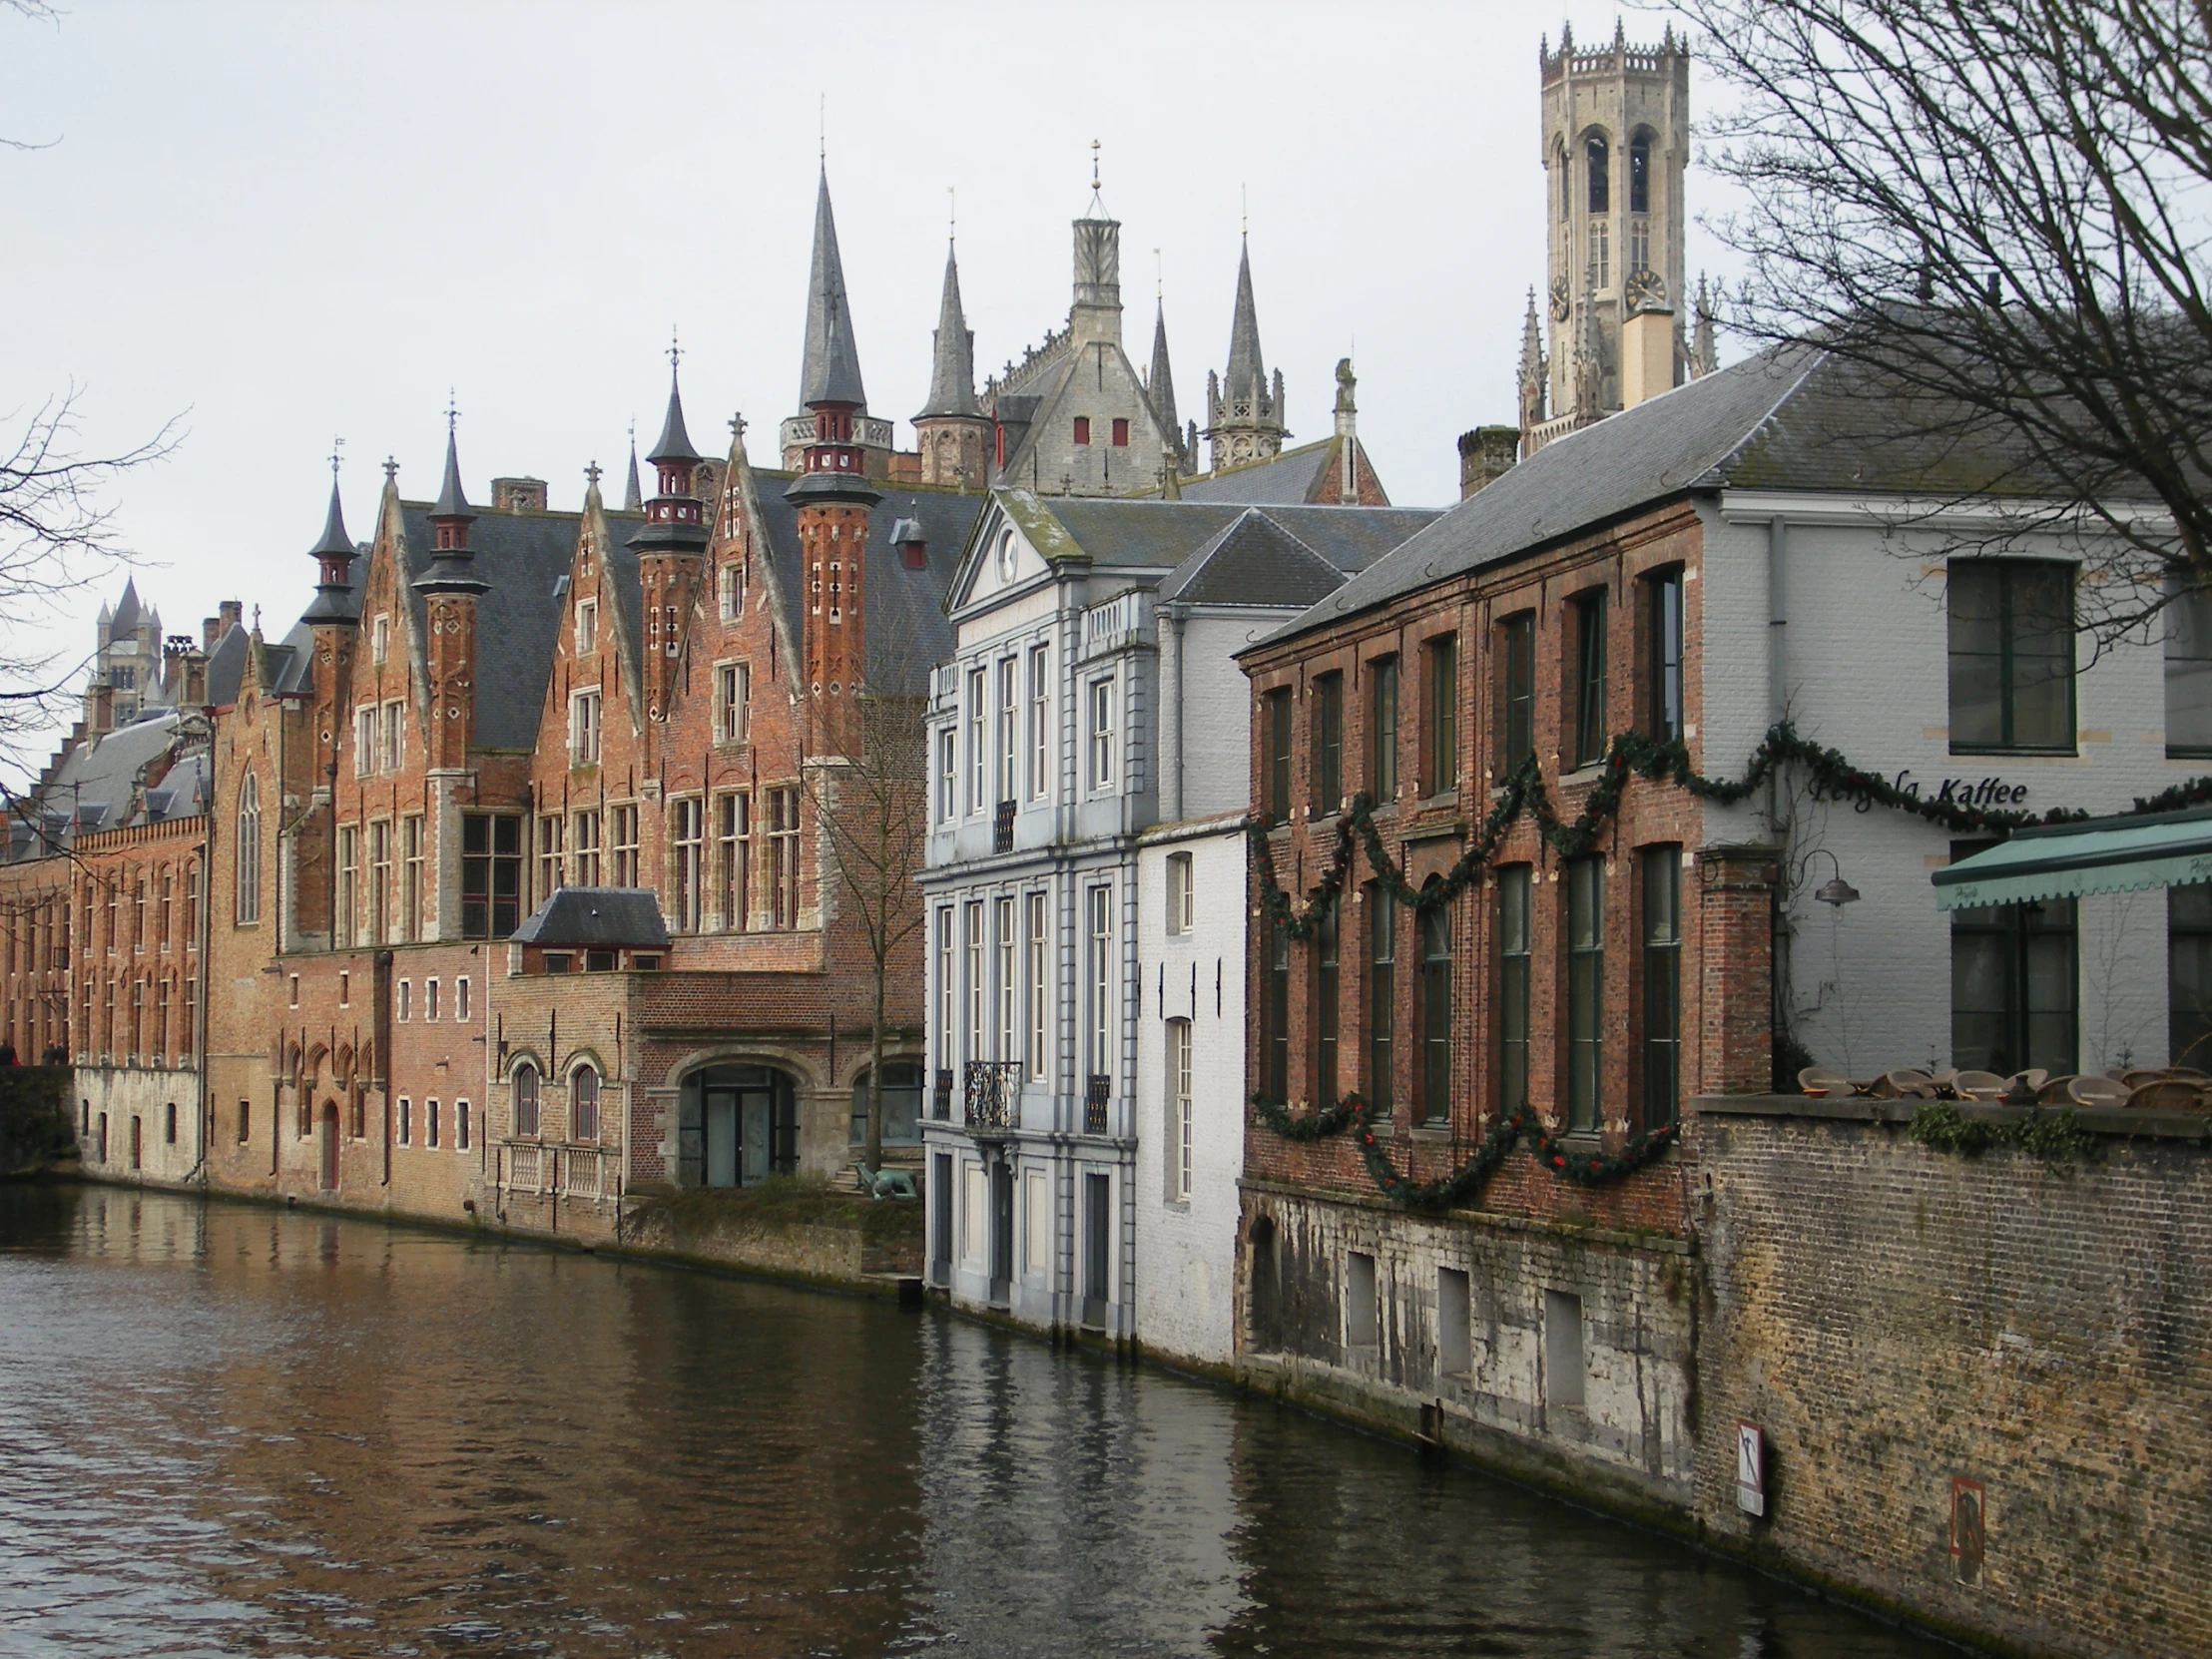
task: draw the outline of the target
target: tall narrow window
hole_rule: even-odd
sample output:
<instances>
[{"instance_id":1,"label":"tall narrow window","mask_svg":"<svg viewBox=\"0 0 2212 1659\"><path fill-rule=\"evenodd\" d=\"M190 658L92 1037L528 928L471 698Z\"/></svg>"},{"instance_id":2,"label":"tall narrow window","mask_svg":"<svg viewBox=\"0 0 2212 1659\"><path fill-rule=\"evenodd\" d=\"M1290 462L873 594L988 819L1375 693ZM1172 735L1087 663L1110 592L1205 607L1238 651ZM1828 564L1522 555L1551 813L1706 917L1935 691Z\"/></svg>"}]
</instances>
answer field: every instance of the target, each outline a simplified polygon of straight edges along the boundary
<instances>
[{"instance_id":1,"label":"tall narrow window","mask_svg":"<svg viewBox=\"0 0 2212 1659\"><path fill-rule=\"evenodd\" d=\"M461 918L463 936L471 938L506 938L520 924L519 901L521 882L521 818L510 814L466 814L462 822Z\"/></svg>"},{"instance_id":2,"label":"tall narrow window","mask_svg":"<svg viewBox=\"0 0 2212 1659\"><path fill-rule=\"evenodd\" d=\"M1950 747L1953 753L2034 751L2070 753L2075 749L2073 567L2053 562L1996 559L1951 560L1945 577L1948 624Z\"/></svg>"},{"instance_id":3,"label":"tall narrow window","mask_svg":"<svg viewBox=\"0 0 2212 1659\"><path fill-rule=\"evenodd\" d=\"M994 900L994 974L998 1005L995 1034L997 1058L1002 1061L1017 1059L1022 1037L1018 1008L1019 981L1016 968L1017 952L1015 899L1009 895Z\"/></svg>"},{"instance_id":4,"label":"tall narrow window","mask_svg":"<svg viewBox=\"0 0 2212 1659\"><path fill-rule=\"evenodd\" d=\"M964 1054L969 1061L982 1061L986 1056L987 965L985 955L983 905L978 901L963 905L964 964L967 1017Z\"/></svg>"},{"instance_id":5,"label":"tall narrow window","mask_svg":"<svg viewBox=\"0 0 2212 1659\"><path fill-rule=\"evenodd\" d=\"M1047 1077L1049 1022L1051 1002L1048 968L1048 902L1046 893L1038 891L1027 894L1027 929L1028 1060L1030 1077L1041 1081Z\"/></svg>"},{"instance_id":6,"label":"tall narrow window","mask_svg":"<svg viewBox=\"0 0 2212 1659\"><path fill-rule=\"evenodd\" d=\"M403 759L404 703L392 700L384 705L383 771L396 774L401 768Z\"/></svg>"},{"instance_id":7,"label":"tall narrow window","mask_svg":"<svg viewBox=\"0 0 2212 1659\"><path fill-rule=\"evenodd\" d=\"M609 808L610 821L613 885L620 887L635 887L640 885L639 828L638 808L633 803Z\"/></svg>"},{"instance_id":8,"label":"tall narrow window","mask_svg":"<svg viewBox=\"0 0 2212 1659\"><path fill-rule=\"evenodd\" d=\"M1607 139L1602 133L1591 133L1585 141L1585 162L1587 173L1587 211L1594 216L1609 212L1609 147Z\"/></svg>"},{"instance_id":9,"label":"tall narrow window","mask_svg":"<svg viewBox=\"0 0 2212 1659\"><path fill-rule=\"evenodd\" d=\"M589 656L596 651L596 630L597 608L596 601L587 599L577 603L575 617L575 654L579 657Z\"/></svg>"},{"instance_id":10,"label":"tall narrow window","mask_svg":"<svg viewBox=\"0 0 2212 1659\"><path fill-rule=\"evenodd\" d=\"M402 820L402 888L401 929L403 942L413 942L424 937L424 883L425 867L424 819L420 816L411 816Z\"/></svg>"},{"instance_id":11,"label":"tall narrow window","mask_svg":"<svg viewBox=\"0 0 2212 1659\"><path fill-rule=\"evenodd\" d=\"M571 1139L584 1142L597 1141L600 1133L600 1074L589 1064L578 1067L571 1075Z\"/></svg>"},{"instance_id":12,"label":"tall narrow window","mask_svg":"<svg viewBox=\"0 0 2212 1659\"><path fill-rule=\"evenodd\" d=\"M2212 885L2194 884L2168 887L2168 1062L2173 1065L2212 1071Z\"/></svg>"},{"instance_id":13,"label":"tall narrow window","mask_svg":"<svg viewBox=\"0 0 2212 1659\"><path fill-rule=\"evenodd\" d=\"M1631 214L1641 215L1650 213L1650 180L1651 142L1649 134L1639 133L1632 138L1629 156L1628 179L1628 209Z\"/></svg>"},{"instance_id":14,"label":"tall narrow window","mask_svg":"<svg viewBox=\"0 0 2212 1659\"><path fill-rule=\"evenodd\" d=\"M565 821L559 814L539 815L536 825L538 879L535 894L540 904L563 885L564 865L563 848Z\"/></svg>"},{"instance_id":15,"label":"tall narrow window","mask_svg":"<svg viewBox=\"0 0 2212 1659\"><path fill-rule=\"evenodd\" d=\"M728 930L743 930L748 926L749 880L749 797L743 794L725 794L717 799L717 911L721 927Z\"/></svg>"},{"instance_id":16,"label":"tall narrow window","mask_svg":"<svg viewBox=\"0 0 2212 1659\"><path fill-rule=\"evenodd\" d=\"M1010 803L1018 798L1017 776L1020 754L1017 731L1019 704L1017 660L1006 657L997 664L998 696L998 754L999 780L996 800Z\"/></svg>"},{"instance_id":17,"label":"tall narrow window","mask_svg":"<svg viewBox=\"0 0 2212 1659\"><path fill-rule=\"evenodd\" d=\"M1090 709L1089 716L1089 782L1091 790L1104 790L1113 786L1115 775L1115 681L1109 678L1092 681L1089 690Z\"/></svg>"},{"instance_id":18,"label":"tall narrow window","mask_svg":"<svg viewBox=\"0 0 2212 1659\"><path fill-rule=\"evenodd\" d=\"M1074 416L1072 425L1073 444L1086 447L1090 442L1090 419L1086 416Z\"/></svg>"},{"instance_id":19,"label":"tall narrow window","mask_svg":"<svg viewBox=\"0 0 2212 1659\"><path fill-rule=\"evenodd\" d=\"M1334 894L1325 902L1313 936L1314 987L1313 1025L1316 1051L1316 1097L1318 1105L1334 1104L1342 1094L1340 1062L1341 966L1338 906Z\"/></svg>"},{"instance_id":20,"label":"tall narrow window","mask_svg":"<svg viewBox=\"0 0 2212 1659\"><path fill-rule=\"evenodd\" d=\"M1031 648L1028 657L1029 735L1030 763L1029 794L1031 799L1041 799L1047 794L1050 776L1050 686L1048 678L1048 647L1040 645Z\"/></svg>"},{"instance_id":21,"label":"tall narrow window","mask_svg":"<svg viewBox=\"0 0 2212 1659\"><path fill-rule=\"evenodd\" d=\"M389 629L389 614L380 614L373 618L371 659L372 665L380 666L386 661L388 653Z\"/></svg>"},{"instance_id":22,"label":"tall narrow window","mask_svg":"<svg viewBox=\"0 0 2212 1659\"><path fill-rule=\"evenodd\" d=\"M1168 1101L1167 1144L1170 1175L1167 1195L1172 1202L1189 1202L1193 1189L1193 1089L1192 1028L1190 1020L1178 1018L1167 1022L1166 1092Z\"/></svg>"},{"instance_id":23,"label":"tall narrow window","mask_svg":"<svg viewBox=\"0 0 2212 1659\"><path fill-rule=\"evenodd\" d=\"M2194 589L2175 595L2164 613L2165 746L2168 757L2212 757L2212 592Z\"/></svg>"},{"instance_id":24,"label":"tall narrow window","mask_svg":"<svg viewBox=\"0 0 2212 1659\"><path fill-rule=\"evenodd\" d=\"M517 1066L513 1075L514 1133L519 1138L535 1138L539 1132L539 1071L533 1063L526 1061Z\"/></svg>"},{"instance_id":25,"label":"tall narrow window","mask_svg":"<svg viewBox=\"0 0 2212 1659\"><path fill-rule=\"evenodd\" d=\"M939 1070L948 1073L955 1070L958 1057L955 1052L957 996L957 972L954 936L954 912L951 906L940 906L937 912L937 994L936 1062Z\"/></svg>"},{"instance_id":26,"label":"tall narrow window","mask_svg":"<svg viewBox=\"0 0 2212 1659\"><path fill-rule=\"evenodd\" d=\"M352 945L357 911L357 830L352 827L341 827L337 832L337 862L333 922L333 943L342 948Z\"/></svg>"},{"instance_id":27,"label":"tall narrow window","mask_svg":"<svg viewBox=\"0 0 2212 1659\"><path fill-rule=\"evenodd\" d=\"M1343 766L1344 678L1340 672L1320 676L1314 681L1312 702L1313 762L1314 773L1312 811L1315 816L1333 815L1340 809L1343 798Z\"/></svg>"},{"instance_id":28,"label":"tall narrow window","mask_svg":"<svg viewBox=\"0 0 2212 1659\"><path fill-rule=\"evenodd\" d=\"M938 760L937 769L937 817L940 824L949 824L957 815L956 803L957 787L957 734L953 727L947 726L937 733Z\"/></svg>"},{"instance_id":29,"label":"tall narrow window","mask_svg":"<svg viewBox=\"0 0 2212 1659\"><path fill-rule=\"evenodd\" d=\"M798 791L793 787L768 791L768 822L770 864L768 875L771 885L771 926L780 931L798 927L800 894Z\"/></svg>"},{"instance_id":30,"label":"tall narrow window","mask_svg":"<svg viewBox=\"0 0 2212 1659\"><path fill-rule=\"evenodd\" d=\"M378 746L378 708L371 704L355 709L354 746L355 775L361 779L375 774Z\"/></svg>"},{"instance_id":31,"label":"tall narrow window","mask_svg":"<svg viewBox=\"0 0 2212 1659\"><path fill-rule=\"evenodd\" d=\"M236 886L235 915L240 924L258 923L261 907L261 868L262 834L260 796L257 776L249 772L242 783L237 816Z\"/></svg>"},{"instance_id":32,"label":"tall narrow window","mask_svg":"<svg viewBox=\"0 0 2212 1659\"><path fill-rule=\"evenodd\" d=\"M1606 727L1606 595L1601 589L1572 600L1569 613L1574 633L1574 676L1572 686L1573 740L1570 763L1575 767L1592 765L1603 759L1608 735Z\"/></svg>"},{"instance_id":33,"label":"tall narrow window","mask_svg":"<svg viewBox=\"0 0 2212 1659\"><path fill-rule=\"evenodd\" d=\"M750 739L750 667L742 663L719 664L716 671L717 740L726 743L743 743Z\"/></svg>"},{"instance_id":34,"label":"tall narrow window","mask_svg":"<svg viewBox=\"0 0 2212 1659\"><path fill-rule=\"evenodd\" d=\"M600 757L600 716L601 698L598 689L576 693L570 703L570 764L578 767L598 764Z\"/></svg>"},{"instance_id":35,"label":"tall narrow window","mask_svg":"<svg viewBox=\"0 0 2212 1659\"><path fill-rule=\"evenodd\" d=\"M368 894L368 944L379 948L390 942L389 915L392 869L391 824L387 819L369 825Z\"/></svg>"},{"instance_id":36,"label":"tall narrow window","mask_svg":"<svg viewBox=\"0 0 2212 1659\"><path fill-rule=\"evenodd\" d=\"M1449 1124L1451 1079L1450 1050L1452 1019L1450 921L1447 906L1437 903L1419 912L1420 919L1421 1119L1428 1126L1441 1126Z\"/></svg>"},{"instance_id":37,"label":"tall narrow window","mask_svg":"<svg viewBox=\"0 0 2212 1659\"><path fill-rule=\"evenodd\" d=\"M1190 852L1176 852L1168 855L1165 861L1166 895L1166 930L1171 935L1188 935L1192 930L1194 905L1193 882L1193 858Z\"/></svg>"},{"instance_id":38,"label":"tall narrow window","mask_svg":"<svg viewBox=\"0 0 2212 1659\"><path fill-rule=\"evenodd\" d=\"M726 622L738 620L743 614L745 598L745 569L741 560L733 557L721 566L718 574L719 608L720 619Z\"/></svg>"},{"instance_id":39,"label":"tall narrow window","mask_svg":"<svg viewBox=\"0 0 2212 1659\"><path fill-rule=\"evenodd\" d=\"M1377 660L1369 665L1369 786L1379 806L1393 801L1397 793L1398 705L1398 662L1394 656Z\"/></svg>"},{"instance_id":40,"label":"tall narrow window","mask_svg":"<svg viewBox=\"0 0 2212 1659\"><path fill-rule=\"evenodd\" d=\"M967 678L969 791L966 809L971 813L981 811L988 803L988 734L985 671L979 667L969 671Z\"/></svg>"},{"instance_id":41,"label":"tall narrow window","mask_svg":"<svg viewBox=\"0 0 2212 1659\"><path fill-rule=\"evenodd\" d=\"M1679 1115L1680 987L1681 932L1680 927L1681 854L1679 846L1645 848L1641 855L1642 891L1642 1088L1645 1130L1674 1123Z\"/></svg>"},{"instance_id":42,"label":"tall narrow window","mask_svg":"<svg viewBox=\"0 0 2212 1659\"><path fill-rule=\"evenodd\" d=\"M1392 1108L1394 1055L1396 902L1387 890L1377 884L1368 891L1369 953L1367 1094L1377 1113L1386 1116Z\"/></svg>"},{"instance_id":43,"label":"tall narrow window","mask_svg":"<svg viewBox=\"0 0 2212 1659\"><path fill-rule=\"evenodd\" d=\"M1103 884L1090 887L1086 894L1088 917L1089 1018L1087 1075L1112 1075L1119 1008L1115 1007L1110 888Z\"/></svg>"},{"instance_id":44,"label":"tall narrow window","mask_svg":"<svg viewBox=\"0 0 2212 1659\"><path fill-rule=\"evenodd\" d=\"M671 890L673 921L678 931L693 932L700 930L704 888L704 829L705 803L698 797L688 797L672 803L672 830Z\"/></svg>"},{"instance_id":45,"label":"tall narrow window","mask_svg":"<svg viewBox=\"0 0 2212 1659\"><path fill-rule=\"evenodd\" d=\"M1567 1013L1567 1124L1570 1132L1596 1132L1600 1124L1603 1034L1603 869L1601 859L1593 855L1569 861L1566 871Z\"/></svg>"},{"instance_id":46,"label":"tall narrow window","mask_svg":"<svg viewBox=\"0 0 2212 1659\"><path fill-rule=\"evenodd\" d=\"M1960 1069L1983 1069L2003 1075L2032 1066L2059 1076L2077 1070L2077 988L2079 967L2074 899L2057 899L1956 909L1951 914L1951 1058ZM1987 843L1952 843L1953 862Z\"/></svg>"},{"instance_id":47,"label":"tall narrow window","mask_svg":"<svg viewBox=\"0 0 2212 1659\"><path fill-rule=\"evenodd\" d=\"M1424 725L1424 763L1423 794L1433 796L1453 790L1458 782L1456 671L1456 636L1447 635L1428 641L1424 647L1426 674Z\"/></svg>"},{"instance_id":48,"label":"tall narrow window","mask_svg":"<svg viewBox=\"0 0 2212 1659\"><path fill-rule=\"evenodd\" d=\"M1588 282L1593 290L1602 291L1610 285L1610 221L1600 218L1592 221L1589 227Z\"/></svg>"},{"instance_id":49,"label":"tall narrow window","mask_svg":"<svg viewBox=\"0 0 2212 1659\"><path fill-rule=\"evenodd\" d=\"M1130 421L1125 417L1115 417L1111 424L1111 441L1115 447L1128 447L1130 434Z\"/></svg>"},{"instance_id":50,"label":"tall narrow window","mask_svg":"<svg viewBox=\"0 0 2212 1659\"><path fill-rule=\"evenodd\" d=\"M1265 972L1261 988L1261 1057L1268 1097L1277 1102L1288 1101L1290 1088L1289 1035L1290 983L1290 942L1287 928L1279 922L1266 924L1263 942Z\"/></svg>"},{"instance_id":51,"label":"tall narrow window","mask_svg":"<svg viewBox=\"0 0 2212 1659\"><path fill-rule=\"evenodd\" d=\"M1646 732L1659 742L1673 742L1685 736L1683 660L1683 572L1678 568L1656 574L1645 582L1648 666Z\"/></svg>"},{"instance_id":52,"label":"tall narrow window","mask_svg":"<svg viewBox=\"0 0 2212 1659\"><path fill-rule=\"evenodd\" d=\"M600 886L602 872L601 818L597 810L575 813L572 824L573 837L574 874L577 885L591 887Z\"/></svg>"},{"instance_id":53,"label":"tall narrow window","mask_svg":"<svg viewBox=\"0 0 2212 1659\"><path fill-rule=\"evenodd\" d=\"M1261 702L1263 753L1263 797L1269 818L1276 823L1287 822L1291 816L1292 724L1291 693L1287 688L1266 693Z\"/></svg>"},{"instance_id":54,"label":"tall narrow window","mask_svg":"<svg viewBox=\"0 0 2212 1659\"><path fill-rule=\"evenodd\" d=\"M1534 616L1524 612L1500 623L1495 654L1497 685L1495 708L1497 729L1498 775L1501 780L1528 761L1534 751Z\"/></svg>"}]
</instances>

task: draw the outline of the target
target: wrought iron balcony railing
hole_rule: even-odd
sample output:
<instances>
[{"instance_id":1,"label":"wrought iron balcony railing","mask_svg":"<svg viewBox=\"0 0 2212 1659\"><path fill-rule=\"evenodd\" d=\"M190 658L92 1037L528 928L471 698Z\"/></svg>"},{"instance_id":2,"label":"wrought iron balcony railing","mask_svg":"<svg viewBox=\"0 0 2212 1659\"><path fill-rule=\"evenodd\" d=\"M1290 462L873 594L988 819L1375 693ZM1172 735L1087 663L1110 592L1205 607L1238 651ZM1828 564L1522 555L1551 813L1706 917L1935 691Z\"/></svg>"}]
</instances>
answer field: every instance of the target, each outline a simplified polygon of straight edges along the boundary
<instances>
[{"instance_id":1,"label":"wrought iron balcony railing","mask_svg":"<svg viewBox=\"0 0 2212 1659\"><path fill-rule=\"evenodd\" d=\"M964 1076L964 1102L966 1125L971 1133L1007 1132L1017 1127L1021 1061L969 1061Z\"/></svg>"},{"instance_id":2,"label":"wrought iron balcony railing","mask_svg":"<svg viewBox=\"0 0 2212 1659\"><path fill-rule=\"evenodd\" d=\"M1102 1136L1108 1133L1108 1105L1112 1091L1112 1077L1107 1074L1091 1074L1087 1079L1085 1098L1085 1134Z\"/></svg>"},{"instance_id":3,"label":"wrought iron balcony railing","mask_svg":"<svg viewBox=\"0 0 2212 1659\"><path fill-rule=\"evenodd\" d=\"M949 1121L951 1102L953 1091L953 1072L948 1069L940 1069L935 1072L931 1103L931 1118L936 1121Z\"/></svg>"},{"instance_id":4,"label":"wrought iron balcony railing","mask_svg":"<svg viewBox=\"0 0 2212 1659\"><path fill-rule=\"evenodd\" d=\"M993 826L993 853L1002 853L1014 849L1014 821L1018 803L1012 800L1004 800L996 804Z\"/></svg>"}]
</instances>

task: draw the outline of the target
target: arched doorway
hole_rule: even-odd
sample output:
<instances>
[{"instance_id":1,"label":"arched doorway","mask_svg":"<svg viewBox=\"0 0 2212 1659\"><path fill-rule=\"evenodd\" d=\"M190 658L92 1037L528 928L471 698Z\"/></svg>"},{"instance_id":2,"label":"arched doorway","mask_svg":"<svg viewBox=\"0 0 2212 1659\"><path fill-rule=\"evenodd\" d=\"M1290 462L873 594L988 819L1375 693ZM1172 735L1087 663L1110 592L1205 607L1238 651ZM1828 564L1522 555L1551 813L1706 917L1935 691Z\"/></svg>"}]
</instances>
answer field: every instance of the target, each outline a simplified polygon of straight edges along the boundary
<instances>
[{"instance_id":1,"label":"arched doorway","mask_svg":"<svg viewBox=\"0 0 2212 1659\"><path fill-rule=\"evenodd\" d=\"M325 1100L321 1109L319 1128L319 1185L323 1191L335 1191L339 1184L339 1130L338 1109L334 1100Z\"/></svg>"},{"instance_id":2,"label":"arched doorway","mask_svg":"<svg viewBox=\"0 0 2212 1659\"><path fill-rule=\"evenodd\" d=\"M733 1187L754 1185L774 1174L795 1174L799 1165L798 1091L795 1079L777 1067L761 1065L730 1065L705 1068L684 1081L679 1106L679 1183L684 1186Z\"/></svg>"}]
</instances>

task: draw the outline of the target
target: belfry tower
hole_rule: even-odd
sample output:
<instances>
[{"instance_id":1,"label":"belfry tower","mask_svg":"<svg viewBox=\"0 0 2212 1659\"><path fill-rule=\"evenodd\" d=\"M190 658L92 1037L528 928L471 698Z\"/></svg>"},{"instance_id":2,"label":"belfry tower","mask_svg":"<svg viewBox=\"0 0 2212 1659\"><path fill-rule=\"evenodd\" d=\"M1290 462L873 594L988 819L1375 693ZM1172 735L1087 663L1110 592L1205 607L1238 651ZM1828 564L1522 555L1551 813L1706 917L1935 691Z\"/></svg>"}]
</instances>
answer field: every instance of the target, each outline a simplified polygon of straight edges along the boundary
<instances>
[{"instance_id":1,"label":"belfry tower","mask_svg":"<svg viewBox=\"0 0 2212 1659\"><path fill-rule=\"evenodd\" d=\"M1677 319L1685 300L1683 188L1689 145L1689 53L1668 28L1657 47L1631 46L1618 26L1609 47L1579 50L1567 29L1557 50L1540 47L1542 138L1548 205L1546 311L1549 349L1542 354L1541 408L1525 375L1537 357L1523 346L1523 455L1555 437L1679 383L1691 368Z\"/></svg>"},{"instance_id":2,"label":"belfry tower","mask_svg":"<svg viewBox=\"0 0 2212 1659\"><path fill-rule=\"evenodd\" d=\"M1217 471L1275 457L1289 435L1283 416L1284 388L1279 368L1270 380L1262 358L1247 242L1241 254L1226 382L1210 371L1208 379L1208 424L1203 434L1210 442L1212 468Z\"/></svg>"}]
</instances>

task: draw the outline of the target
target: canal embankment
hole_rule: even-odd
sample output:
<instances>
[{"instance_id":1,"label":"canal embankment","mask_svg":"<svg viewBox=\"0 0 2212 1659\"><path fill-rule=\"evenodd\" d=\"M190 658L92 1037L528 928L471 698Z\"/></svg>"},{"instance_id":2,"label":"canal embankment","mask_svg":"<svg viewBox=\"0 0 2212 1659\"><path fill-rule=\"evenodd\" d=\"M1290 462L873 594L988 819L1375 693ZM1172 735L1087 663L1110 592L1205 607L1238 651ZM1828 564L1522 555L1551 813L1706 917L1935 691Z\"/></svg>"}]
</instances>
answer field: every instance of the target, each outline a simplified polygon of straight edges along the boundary
<instances>
[{"instance_id":1,"label":"canal embankment","mask_svg":"<svg viewBox=\"0 0 2212 1659\"><path fill-rule=\"evenodd\" d=\"M69 1067L0 1067L0 1179L28 1178L77 1168L77 1138L68 1116Z\"/></svg>"},{"instance_id":2,"label":"canal embankment","mask_svg":"<svg viewBox=\"0 0 2212 1659\"><path fill-rule=\"evenodd\" d=\"M612 1243L626 1254L697 1267L732 1269L823 1288L899 1295L902 1286L918 1287L922 1263L923 1211L917 1201L881 1200L815 1181L778 1176L755 1186L724 1189L685 1189L633 1199L626 1204L620 1238Z\"/></svg>"}]
</instances>

